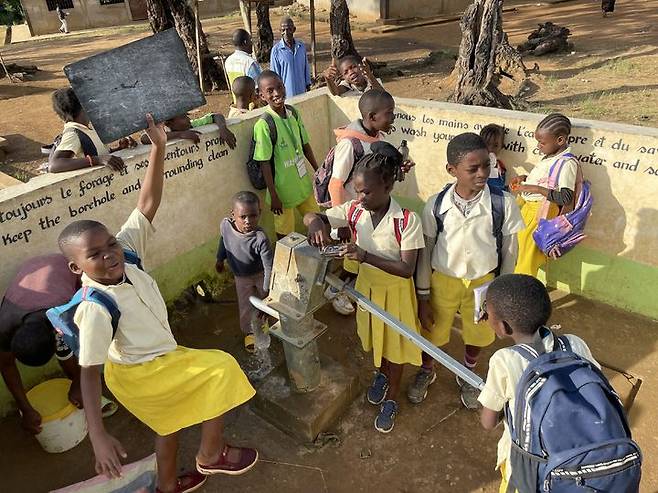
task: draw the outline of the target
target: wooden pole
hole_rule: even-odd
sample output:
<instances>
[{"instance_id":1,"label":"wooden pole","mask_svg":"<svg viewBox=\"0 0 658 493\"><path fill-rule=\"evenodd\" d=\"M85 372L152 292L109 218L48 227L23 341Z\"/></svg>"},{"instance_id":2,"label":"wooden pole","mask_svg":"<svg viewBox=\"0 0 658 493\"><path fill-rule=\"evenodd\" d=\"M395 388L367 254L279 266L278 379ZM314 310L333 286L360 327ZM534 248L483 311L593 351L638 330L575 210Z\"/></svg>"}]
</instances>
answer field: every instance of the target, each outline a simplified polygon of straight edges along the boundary
<instances>
[{"instance_id":1,"label":"wooden pole","mask_svg":"<svg viewBox=\"0 0 658 493\"><path fill-rule=\"evenodd\" d=\"M251 35L250 5L250 0L240 0L239 3L240 11L243 22L244 27ZM249 8L247 5L249 2Z\"/></svg>"},{"instance_id":2,"label":"wooden pole","mask_svg":"<svg viewBox=\"0 0 658 493\"><path fill-rule=\"evenodd\" d=\"M317 77L316 47L315 17L315 11L314 0L310 0L309 3L310 14L311 32L311 53L312 75L315 80Z\"/></svg>"},{"instance_id":3,"label":"wooden pole","mask_svg":"<svg viewBox=\"0 0 658 493\"><path fill-rule=\"evenodd\" d=\"M252 31L252 21L251 16L252 8L252 4L251 0L248 0L247 7L247 17L248 31L251 35Z\"/></svg>"},{"instance_id":4,"label":"wooden pole","mask_svg":"<svg viewBox=\"0 0 658 493\"><path fill-rule=\"evenodd\" d=\"M5 72L8 79L9 79L10 83L14 83L14 81L11 76L5 64L1 54L0 55L0 63L2 66Z\"/></svg>"},{"instance_id":5,"label":"wooden pole","mask_svg":"<svg viewBox=\"0 0 658 493\"><path fill-rule=\"evenodd\" d=\"M204 93L203 71L200 42L200 32L199 25L200 27L199 8L199 0L195 0L194 6L195 24L195 34L197 55L198 71L199 81L199 85L202 93Z\"/></svg>"}]
</instances>

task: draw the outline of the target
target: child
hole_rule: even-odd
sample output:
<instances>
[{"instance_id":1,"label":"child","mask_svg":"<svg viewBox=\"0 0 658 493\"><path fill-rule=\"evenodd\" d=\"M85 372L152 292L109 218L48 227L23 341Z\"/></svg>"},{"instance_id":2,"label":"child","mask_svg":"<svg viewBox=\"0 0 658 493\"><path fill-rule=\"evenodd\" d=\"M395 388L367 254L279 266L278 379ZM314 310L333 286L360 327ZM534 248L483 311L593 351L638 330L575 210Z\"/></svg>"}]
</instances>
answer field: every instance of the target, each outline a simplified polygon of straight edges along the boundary
<instances>
[{"instance_id":1,"label":"child","mask_svg":"<svg viewBox=\"0 0 658 493\"><path fill-rule=\"evenodd\" d=\"M382 86L371 71L369 63L365 57L362 61L357 57L353 55L349 55L340 59L337 66L334 58L332 64L327 68L323 74L332 95L337 96L359 96L372 89L378 89L383 90ZM338 76L342 77L342 81L338 84L335 83Z\"/></svg>"},{"instance_id":2,"label":"child","mask_svg":"<svg viewBox=\"0 0 658 493\"><path fill-rule=\"evenodd\" d=\"M512 196L506 192L494 194L486 184L490 173L490 162L486 144L478 134L464 133L452 138L447 147L447 172L458 180L427 201L422 216L425 246L419 257L416 281L419 304L419 318L428 339L439 348L449 342L454 317L459 311L462 322L462 338L465 344L464 365L470 369L475 369L480 350L494 342L495 336L492 330L483 323L474 323L474 290L493 279L497 270L506 274L513 270L517 254L517 233L524 227L519 211ZM408 388L407 397L413 404L421 403L427 395L428 388L436 379L433 359L423 352L423 364L414 381ZM471 410L477 407L477 389L457 378L463 405ZM493 235L495 214L502 223L500 236ZM499 239L501 243L500 252L498 246Z\"/></svg>"},{"instance_id":3,"label":"child","mask_svg":"<svg viewBox=\"0 0 658 493\"><path fill-rule=\"evenodd\" d=\"M306 159L316 171L318 166L309 142L309 138L300 115L290 107L285 105L286 91L281 77L274 72L266 69L258 78L259 96L268 106L265 110L273 116L277 131L277 141L273 147L270 137L268 123L260 118L254 126L254 160L260 161L267 188L266 200L274 214L274 226L279 239L295 231L295 209L302 215L319 210L313 195L312 180L308 172ZM272 157L275 170L271 168L270 161Z\"/></svg>"},{"instance_id":4,"label":"child","mask_svg":"<svg viewBox=\"0 0 658 493\"><path fill-rule=\"evenodd\" d=\"M187 114L179 115L165 121L165 129L168 141L176 139L188 139L198 144L200 141L200 133L192 129L213 123L217 125L219 130L219 141L220 145L227 145L233 150L236 145L236 139L234 135L228 128L224 116L218 113L209 113L199 118L191 120ZM151 142L147 131L141 135L141 143L148 146Z\"/></svg>"},{"instance_id":5,"label":"child","mask_svg":"<svg viewBox=\"0 0 658 493\"><path fill-rule=\"evenodd\" d=\"M489 124L481 128L480 135L485 142L489 153L490 163L490 175L487 183L490 188L496 188L500 190L506 190L506 168L504 163L497 157L504 147L505 130L502 126L495 124Z\"/></svg>"},{"instance_id":6,"label":"child","mask_svg":"<svg viewBox=\"0 0 658 493\"><path fill-rule=\"evenodd\" d=\"M533 233L537 228L540 218L552 218L558 215L560 208L573 203L575 196L576 179L578 170L578 159L572 154L568 145L571 126L570 120L562 114L554 113L543 119L536 128L535 135L539 150L544 156L528 175L516 176L510 184L513 191L520 193L518 200L526 227L519 235L519 255L514 272L536 276L540 267L546 263L547 258L534 242ZM557 183L550 175L554 164L561 166Z\"/></svg>"},{"instance_id":7,"label":"child","mask_svg":"<svg viewBox=\"0 0 658 493\"><path fill-rule=\"evenodd\" d=\"M402 208L390 195L402 160L401 154L389 144L383 143L380 151L365 156L357 163L355 171L355 185L357 199L329 209L323 214L307 214L304 219L308 229L309 242L317 246L330 244L330 228L350 226L356 243L349 244L342 250L345 256L360 263L356 289L412 329L419 331L413 277L418 253L424 245L420 218L414 213ZM364 310L358 310L357 315L357 329L364 351L373 351L373 362L378 371L367 393L367 401L374 405L380 405L380 411L375 420L375 428L382 433L391 432L399 408L397 400L404 363L421 364L421 349Z\"/></svg>"},{"instance_id":8,"label":"child","mask_svg":"<svg viewBox=\"0 0 658 493\"><path fill-rule=\"evenodd\" d=\"M547 352L553 351L554 335L544 327L551 315L551 302L547 291L543 284L533 277L527 275L509 274L496 278L488 288L486 296L487 321L499 339L511 338L515 344L524 343L541 348ZM514 411L516 388L528 362L520 355L509 348L504 348L495 352L489 362L489 369L485 386L478 399L482 406L481 417L482 426L487 430L493 429L501 419L501 412L507 404ZM504 422L504 431L497 448L497 468L501 470L502 481L499 492L506 493L511 472L509 461L511 446L511 437L506 422ZM598 367L598 363L594 360L588 347L581 339L573 335L566 335L573 352L591 361Z\"/></svg>"},{"instance_id":9,"label":"child","mask_svg":"<svg viewBox=\"0 0 658 493\"><path fill-rule=\"evenodd\" d=\"M123 160L117 156L113 156L109 153L136 145L135 141L130 138L120 139L117 149L108 149L102 141L94 129L90 127L90 121L71 87L54 91L52 98L53 109L65 123L61 137L56 138L49 159L48 172L55 173L69 171L96 166L106 166L115 171L121 170L124 166Z\"/></svg>"},{"instance_id":10,"label":"child","mask_svg":"<svg viewBox=\"0 0 658 493\"><path fill-rule=\"evenodd\" d=\"M127 457L121 444L105 430L101 419L100 406L90 404L99 403L101 389L100 370L103 365L107 386L124 407L157 433L156 446L158 492L186 492L196 490L210 474L240 474L252 468L259 456L256 450L231 447L222 437L224 413L250 399L255 393L235 360L228 354L214 350L195 350L178 346L169 326L166 306L154 280L138 267L124 262L124 248L133 250L143 261L148 240L153 232L152 222L161 201L163 183L166 136L162 127L154 125L152 117L148 115L148 134L153 143L137 206L115 238L101 223L87 220L73 222L62 231L58 240L60 248L68 260L71 271L82 276L82 285L95 288L114 299L121 313L117 330L114 335L108 312L98 304L88 301L80 302L73 320L79 328L80 344L81 387L87 422L96 460L96 471L109 477L118 477L121 471L120 458ZM196 459L196 471L177 476L176 456L178 446L177 431L202 422L201 442Z\"/></svg>"},{"instance_id":11,"label":"child","mask_svg":"<svg viewBox=\"0 0 658 493\"><path fill-rule=\"evenodd\" d=\"M248 76L239 76L232 82L232 90L235 101L229 108L228 118L233 118L242 115L255 108L258 107L258 100L256 96L256 87L254 79Z\"/></svg>"},{"instance_id":12,"label":"child","mask_svg":"<svg viewBox=\"0 0 658 493\"><path fill-rule=\"evenodd\" d=\"M244 342L245 349L249 352L254 352L254 345L255 341L251 324L255 311L248 298L253 295L262 299L266 297L269 290L269 282L273 259L273 254L269 240L264 232L258 225L261 213L260 203L257 195L249 191L242 191L234 195L231 217L223 219L220 226L221 237L217 254L216 269L218 273L224 272L224 260L228 260L229 265L234 275L240 315L240 327L245 335Z\"/></svg>"}]
</instances>

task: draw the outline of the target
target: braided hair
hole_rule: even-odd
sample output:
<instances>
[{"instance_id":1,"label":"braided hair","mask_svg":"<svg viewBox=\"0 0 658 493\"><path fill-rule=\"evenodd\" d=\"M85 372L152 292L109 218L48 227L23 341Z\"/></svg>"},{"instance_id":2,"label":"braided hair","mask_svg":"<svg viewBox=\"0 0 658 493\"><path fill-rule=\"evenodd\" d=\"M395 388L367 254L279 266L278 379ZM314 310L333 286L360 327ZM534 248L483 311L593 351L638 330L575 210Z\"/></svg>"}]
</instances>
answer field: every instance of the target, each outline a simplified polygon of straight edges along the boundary
<instances>
[{"instance_id":1,"label":"braided hair","mask_svg":"<svg viewBox=\"0 0 658 493\"><path fill-rule=\"evenodd\" d=\"M376 172L380 177L385 185L393 185L398 175L398 171L402 164L403 156L397 149L387 142L379 141L371 145L371 153L364 156L355 164L354 170L354 174L362 174L368 171Z\"/></svg>"},{"instance_id":2,"label":"braided hair","mask_svg":"<svg viewBox=\"0 0 658 493\"><path fill-rule=\"evenodd\" d=\"M547 132L557 137L560 136L570 136L572 126L569 118L559 113L551 113L538 124L537 131L542 130Z\"/></svg>"},{"instance_id":3,"label":"braided hair","mask_svg":"<svg viewBox=\"0 0 658 493\"><path fill-rule=\"evenodd\" d=\"M491 123L493 124L488 124L481 129L480 133L480 137L488 144L492 142L496 142L498 138L499 139L504 139L505 131L503 126Z\"/></svg>"}]
</instances>

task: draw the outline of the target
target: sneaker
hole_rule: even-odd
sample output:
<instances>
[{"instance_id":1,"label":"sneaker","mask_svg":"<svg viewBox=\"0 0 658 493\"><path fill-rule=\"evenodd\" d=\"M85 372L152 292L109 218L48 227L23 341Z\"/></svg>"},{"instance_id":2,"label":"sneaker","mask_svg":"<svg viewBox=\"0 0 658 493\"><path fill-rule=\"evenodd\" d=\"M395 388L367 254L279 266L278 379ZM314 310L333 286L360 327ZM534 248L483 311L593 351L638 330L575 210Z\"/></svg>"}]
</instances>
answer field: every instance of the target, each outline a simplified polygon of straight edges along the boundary
<instances>
[{"instance_id":1,"label":"sneaker","mask_svg":"<svg viewBox=\"0 0 658 493\"><path fill-rule=\"evenodd\" d=\"M458 376L456 376L457 383L460 388L460 398L463 405L468 409L472 410L476 410L481 407L481 405L478 400L480 392L478 389L469 384L463 380Z\"/></svg>"},{"instance_id":2,"label":"sneaker","mask_svg":"<svg viewBox=\"0 0 658 493\"><path fill-rule=\"evenodd\" d=\"M332 286L328 286L324 293L325 298L330 301L331 301L338 295L340 291Z\"/></svg>"},{"instance_id":3,"label":"sneaker","mask_svg":"<svg viewBox=\"0 0 658 493\"><path fill-rule=\"evenodd\" d=\"M422 369L416 374L416 376L413 383L408 386L407 393L407 397L411 403L416 404L423 402L427 395L429 386L435 382L436 378L436 372L433 370L428 372Z\"/></svg>"},{"instance_id":4,"label":"sneaker","mask_svg":"<svg viewBox=\"0 0 658 493\"><path fill-rule=\"evenodd\" d=\"M374 405L379 405L385 400L387 393L389 387L387 378L382 372L377 372L370 387L367 392L367 398L368 402Z\"/></svg>"},{"instance_id":5,"label":"sneaker","mask_svg":"<svg viewBox=\"0 0 658 493\"><path fill-rule=\"evenodd\" d=\"M374 424L376 430L382 433L389 433L393 429L395 420L398 410L398 404L393 400L386 400L381 405L379 414L376 418Z\"/></svg>"},{"instance_id":6,"label":"sneaker","mask_svg":"<svg viewBox=\"0 0 658 493\"><path fill-rule=\"evenodd\" d=\"M338 313L342 315L349 315L353 314L355 310L348 296L344 293L340 292L333 298L332 302L332 306L334 310Z\"/></svg>"}]
</instances>

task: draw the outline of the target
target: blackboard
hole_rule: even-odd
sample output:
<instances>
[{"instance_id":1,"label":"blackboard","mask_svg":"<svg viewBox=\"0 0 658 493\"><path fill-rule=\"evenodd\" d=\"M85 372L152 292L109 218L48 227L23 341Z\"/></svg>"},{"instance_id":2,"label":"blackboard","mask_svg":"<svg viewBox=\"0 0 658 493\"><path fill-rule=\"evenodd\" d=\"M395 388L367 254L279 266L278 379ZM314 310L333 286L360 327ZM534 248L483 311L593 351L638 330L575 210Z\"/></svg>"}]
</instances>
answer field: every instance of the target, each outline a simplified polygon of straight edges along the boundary
<instances>
[{"instance_id":1,"label":"blackboard","mask_svg":"<svg viewBox=\"0 0 658 493\"><path fill-rule=\"evenodd\" d=\"M189 63L184 46L175 29L170 29L148 37L76 62L64 67L64 72L100 138L106 144L146 128L145 113L152 113L157 123L206 104L206 100L199 87L198 80Z\"/></svg>"}]
</instances>

